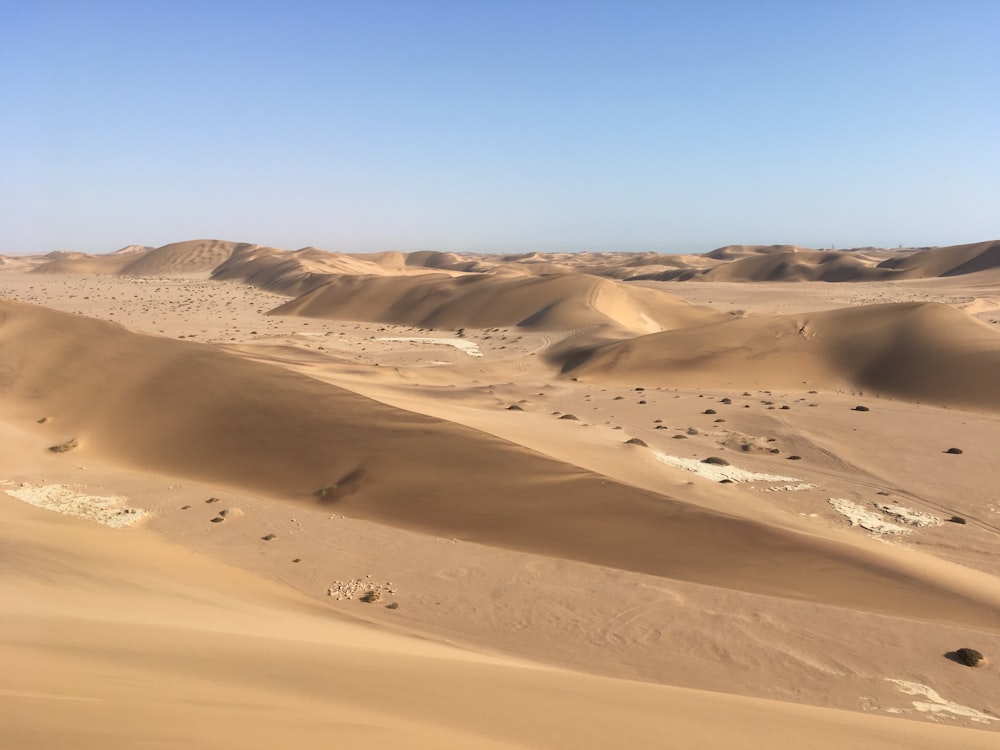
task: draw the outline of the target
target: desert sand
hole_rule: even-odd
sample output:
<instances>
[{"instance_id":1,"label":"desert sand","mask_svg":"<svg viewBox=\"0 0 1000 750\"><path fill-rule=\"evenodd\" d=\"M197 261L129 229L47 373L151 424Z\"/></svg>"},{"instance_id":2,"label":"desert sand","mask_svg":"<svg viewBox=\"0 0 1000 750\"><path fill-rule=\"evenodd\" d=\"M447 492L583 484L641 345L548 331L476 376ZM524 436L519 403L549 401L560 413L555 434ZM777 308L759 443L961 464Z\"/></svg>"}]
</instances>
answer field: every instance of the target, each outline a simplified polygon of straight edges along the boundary
<instances>
[{"instance_id":1,"label":"desert sand","mask_svg":"<svg viewBox=\"0 0 1000 750\"><path fill-rule=\"evenodd\" d=\"M731 246L700 255L387 253L356 255L201 239L94 255L70 252L0 257L0 508L3 558L1 730L18 748L199 747L595 747L994 747L1000 723L1000 472L1000 241L943 248L824 250L788 246ZM976 668L960 663L958 648L974 648L987 658Z\"/></svg>"}]
</instances>

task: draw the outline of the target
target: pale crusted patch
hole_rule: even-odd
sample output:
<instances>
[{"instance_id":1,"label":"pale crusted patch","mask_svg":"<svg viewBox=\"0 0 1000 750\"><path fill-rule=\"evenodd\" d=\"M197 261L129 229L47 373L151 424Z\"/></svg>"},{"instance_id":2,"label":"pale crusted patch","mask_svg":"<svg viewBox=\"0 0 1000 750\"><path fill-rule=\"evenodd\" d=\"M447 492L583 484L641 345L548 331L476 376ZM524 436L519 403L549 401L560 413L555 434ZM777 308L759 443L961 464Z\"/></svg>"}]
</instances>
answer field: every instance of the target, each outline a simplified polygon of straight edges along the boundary
<instances>
[{"instance_id":1,"label":"pale crusted patch","mask_svg":"<svg viewBox=\"0 0 1000 750\"><path fill-rule=\"evenodd\" d=\"M451 346L472 357L482 357L483 355L477 343L463 339L412 337L382 337L376 340L391 342L404 342L425 343Z\"/></svg>"},{"instance_id":2,"label":"pale crusted patch","mask_svg":"<svg viewBox=\"0 0 1000 750\"><path fill-rule=\"evenodd\" d=\"M925 713L939 714L943 713L972 720L978 723L987 724L1000 719L996 716L944 699L933 689L923 684L890 678L884 678L889 682L895 684L901 692L913 696L922 696L928 699L927 701L913 701L913 705L916 710Z\"/></svg>"},{"instance_id":3,"label":"pale crusted patch","mask_svg":"<svg viewBox=\"0 0 1000 750\"><path fill-rule=\"evenodd\" d=\"M816 488L816 485L807 483L800 483L792 485L785 485L760 488L761 491L776 492L788 492L805 491Z\"/></svg>"},{"instance_id":4,"label":"pale crusted patch","mask_svg":"<svg viewBox=\"0 0 1000 750\"><path fill-rule=\"evenodd\" d=\"M704 478L718 482L728 480L734 483L747 482L797 482L801 480L791 477L754 472L743 470L733 466L720 466L713 464L706 464L696 459L683 458L674 456L653 450L652 453L657 460L667 465L694 473Z\"/></svg>"},{"instance_id":5,"label":"pale crusted patch","mask_svg":"<svg viewBox=\"0 0 1000 750\"><path fill-rule=\"evenodd\" d=\"M942 525L943 522L935 516L899 505L883 503L875 503L875 507L884 513L906 524L918 527L922 527Z\"/></svg>"},{"instance_id":6,"label":"pale crusted patch","mask_svg":"<svg viewBox=\"0 0 1000 750\"><path fill-rule=\"evenodd\" d=\"M844 516L850 521L852 526L859 526L877 535L890 534L910 534L912 530L886 521L882 515L866 509L852 501L840 498L830 498L829 503L837 512Z\"/></svg>"},{"instance_id":7,"label":"pale crusted patch","mask_svg":"<svg viewBox=\"0 0 1000 750\"><path fill-rule=\"evenodd\" d=\"M37 507L81 518L114 528L123 528L133 525L147 515L144 511L127 507L128 498L117 496L94 496L78 492L69 486L56 484L48 485L22 483L16 488L5 487L3 491L10 496Z\"/></svg>"}]
</instances>

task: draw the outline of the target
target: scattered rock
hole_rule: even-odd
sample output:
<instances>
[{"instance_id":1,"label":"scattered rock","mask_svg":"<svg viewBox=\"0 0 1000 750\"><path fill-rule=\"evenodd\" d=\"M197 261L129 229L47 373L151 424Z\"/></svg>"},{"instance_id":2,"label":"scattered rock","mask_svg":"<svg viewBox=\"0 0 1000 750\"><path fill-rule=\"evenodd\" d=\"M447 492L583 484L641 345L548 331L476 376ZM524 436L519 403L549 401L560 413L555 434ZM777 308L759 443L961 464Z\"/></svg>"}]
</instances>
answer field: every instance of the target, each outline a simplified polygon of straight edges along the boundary
<instances>
[{"instance_id":1,"label":"scattered rock","mask_svg":"<svg viewBox=\"0 0 1000 750\"><path fill-rule=\"evenodd\" d=\"M732 479L726 478L724 478L719 481L719 483L726 483L730 484L734 483Z\"/></svg>"},{"instance_id":2,"label":"scattered rock","mask_svg":"<svg viewBox=\"0 0 1000 750\"><path fill-rule=\"evenodd\" d=\"M507 410L514 411L524 411L523 408L516 404L513 404L509 406L508 405Z\"/></svg>"},{"instance_id":3,"label":"scattered rock","mask_svg":"<svg viewBox=\"0 0 1000 750\"><path fill-rule=\"evenodd\" d=\"M964 525L968 522L963 517L955 515L947 519L946 521L957 524Z\"/></svg>"},{"instance_id":4,"label":"scattered rock","mask_svg":"<svg viewBox=\"0 0 1000 750\"><path fill-rule=\"evenodd\" d=\"M49 451L55 453L61 453L70 451L78 447L78 441L74 438L72 438L64 443L48 447Z\"/></svg>"},{"instance_id":5,"label":"scattered rock","mask_svg":"<svg viewBox=\"0 0 1000 750\"><path fill-rule=\"evenodd\" d=\"M270 533L260 538L264 541L271 541L277 538L276 534Z\"/></svg>"},{"instance_id":6,"label":"scattered rock","mask_svg":"<svg viewBox=\"0 0 1000 750\"><path fill-rule=\"evenodd\" d=\"M221 502L220 498L214 497L212 497L204 501L208 504Z\"/></svg>"},{"instance_id":7,"label":"scattered rock","mask_svg":"<svg viewBox=\"0 0 1000 750\"><path fill-rule=\"evenodd\" d=\"M640 405L644 405L647 404L647 401L645 400L642 400L638 401L639 406Z\"/></svg>"},{"instance_id":8,"label":"scattered rock","mask_svg":"<svg viewBox=\"0 0 1000 750\"><path fill-rule=\"evenodd\" d=\"M769 447L768 452L772 454L778 454L780 453L780 449L776 448L770 448Z\"/></svg>"},{"instance_id":9,"label":"scattered rock","mask_svg":"<svg viewBox=\"0 0 1000 750\"><path fill-rule=\"evenodd\" d=\"M702 412L702 413L706 415L713 415L717 413L714 409L707 409Z\"/></svg>"},{"instance_id":10,"label":"scattered rock","mask_svg":"<svg viewBox=\"0 0 1000 750\"><path fill-rule=\"evenodd\" d=\"M191 508L193 506L189 505L186 505L181 507L181 510L187 510Z\"/></svg>"},{"instance_id":11,"label":"scattered rock","mask_svg":"<svg viewBox=\"0 0 1000 750\"><path fill-rule=\"evenodd\" d=\"M292 563L300 563L302 559L300 558L296 558L292 560Z\"/></svg>"},{"instance_id":12,"label":"scattered rock","mask_svg":"<svg viewBox=\"0 0 1000 750\"><path fill-rule=\"evenodd\" d=\"M394 610L399 608L399 603L397 602L391 602L385 605L386 610L387 609Z\"/></svg>"},{"instance_id":13,"label":"scattered rock","mask_svg":"<svg viewBox=\"0 0 1000 750\"><path fill-rule=\"evenodd\" d=\"M782 410L789 410L791 407L788 405L783 405L779 408Z\"/></svg>"},{"instance_id":14,"label":"scattered rock","mask_svg":"<svg viewBox=\"0 0 1000 750\"><path fill-rule=\"evenodd\" d=\"M985 666L987 661L981 652L971 648L964 647L956 650L955 655L959 662L971 667Z\"/></svg>"},{"instance_id":15,"label":"scattered rock","mask_svg":"<svg viewBox=\"0 0 1000 750\"><path fill-rule=\"evenodd\" d=\"M39 424L44 424L50 419L47 417L43 417L37 420L38 425Z\"/></svg>"},{"instance_id":16,"label":"scattered rock","mask_svg":"<svg viewBox=\"0 0 1000 750\"><path fill-rule=\"evenodd\" d=\"M682 434L677 434L673 436L673 439L687 439L687 436Z\"/></svg>"},{"instance_id":17,"label":"scattered rock","mask_svg":"<svg viewBox=\"0 0 1000 750\"><path fill-rule=\"evenodd\" d=\"M688 435L698 435L699 433L698 429L694 427L688 427L686 431L687 436Z\"/></svg>"},{"instance_id":18,"label":"scattered rock","mask_svg":"<svg viewBox=\"0 0 1000 750\"><path fill-rule=\"evenodd\" d=\"M715 423L723 423L727 421L723 418L718 418L712 421Z\"/></svg>"},{"instance_id":19,"label":"scattered rock","mask_svg":"<svg viewBox=\"0 0 1000 750\"><path fill-rule=\"evenodd\" d=\"M953 447L948 449L943 453L954 455L958 455L963 454L964 451L959 448Z\"/></svg>"},{"instance_id":20,"label":"scattered rock","mask_svg":"<svg viewBox=\"0 0 1000 750\"><path fill-rule=\"evenodd\" d=\"M381 601L381 593L376 590L369 590L360 597L360 601L367 603L375 603Z\"/></svg>"},{"instance_id":21,"label":"scattered rock","mask_svg":"<svg viewBox=\"0 0 1000 750\"><path fill-rule=\"evenodd\" d=\"M860 412L866 412L870 411L869 407L861 405L858 405L854 407L853 406L852 410Z\"/></svg>"},{"instance_id":22,"label":"scattered rock","mask_svg":"<svg viewBox=\"0 0 1000 750\"><path fill-rule=\"evenodd\" d=\"M728 461L722 458L714 456L710 456L702 460L701 463L720 466L726 466L730 465Z\"/></svg>"},{"instance_id":23,"label":"scattered rock","mask_svg":"<svg viewBox=\"0 0 1000 750\"><path fill-rule=\"evenodd\" d=\"M725 404L730 404L732 403L732 399L728 397L724 397L726 398L721 399L720 403Z\"/></svg>"},{"instance_id":24,"label":"scattered rock","mask_svg":"<svg viewBox=\"0 0 1000 750\"><path fill-rule=\"evenodd\" d=\"M801 456L797 455L790 455L786 457L786 460L801 460Z\"/></svg>"},{"instance_id":25,"label":"scattered rock","mask_svg":"<svg viewBox=\"0 0 1000 750\"><path fill-rule=\"evenodd\" d=\"M624 442L628 444L644 447L648 447L648 444L643 440L639 438L635 438L633 437Z\"/></svg>"},{"instance_id":26,"label":"scattered rock","mask_svg":"<svg viewBox=\"0 0 1000 750\"><path fill-rule=\"evenodd\" d=\"M211 520L212 523L220 523L224 521L225 519L222 515L214 517Z\"/></svg>"},{"instance_id":27,"label":"scattered rock","mask_svg":"<svg viewBox=\"0 0 1000 750\"><path fill-rule=\"evenodd\" d=\"M563 415L559 417L559 419L564 420L570 420L579 421L579 418L572 414L563 414Z\"/></svg>"}]
</instances>

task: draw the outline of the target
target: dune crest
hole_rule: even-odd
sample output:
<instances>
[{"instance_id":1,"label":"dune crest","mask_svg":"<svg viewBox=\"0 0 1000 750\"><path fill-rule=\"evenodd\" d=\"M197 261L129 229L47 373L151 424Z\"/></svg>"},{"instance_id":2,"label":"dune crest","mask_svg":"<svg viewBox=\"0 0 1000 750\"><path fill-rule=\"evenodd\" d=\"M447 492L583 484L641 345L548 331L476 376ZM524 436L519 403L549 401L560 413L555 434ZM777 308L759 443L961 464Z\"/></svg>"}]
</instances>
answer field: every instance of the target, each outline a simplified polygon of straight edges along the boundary
<instances>
[{"instance_id":1,"label":"dune crest","mask_svg":"<svg viewBox=\"0 0 1000 750\"><path fill-rule=\"evenodd\" d=\"M132 334L119 326L4 301L0 305L0 343L7 355L0 367L0 400L26 414L50 413L82 439L79 457L94 456L147 471L234 486L303 502L328 504L346 514L427 532L697 582L856 607L984 623L1000 623L1000 602L975 602L924 579L918 568L904 569L892 558L696 507L601 477L474 430L394 408L291 372L228 355L212 347ZM113 382L101 375L106 362L133 362Z\"/></svg>"},{"instance_id":2,"label":"dune crest","mask_svg":"<svg viewBox=\"0 0 1000 750\"><path fill-rule=\"evenodd\" d=\"M565 360L564 371L593 380L615 382L641 381L664 385L716 384L737 387L782 387L853 386L883 394L928 403L1000 410L1000 334L963 313L938 303L899 303L834 310L806 315L757 316L656 334L576 352Z\"/></svg>"}]
</instances>

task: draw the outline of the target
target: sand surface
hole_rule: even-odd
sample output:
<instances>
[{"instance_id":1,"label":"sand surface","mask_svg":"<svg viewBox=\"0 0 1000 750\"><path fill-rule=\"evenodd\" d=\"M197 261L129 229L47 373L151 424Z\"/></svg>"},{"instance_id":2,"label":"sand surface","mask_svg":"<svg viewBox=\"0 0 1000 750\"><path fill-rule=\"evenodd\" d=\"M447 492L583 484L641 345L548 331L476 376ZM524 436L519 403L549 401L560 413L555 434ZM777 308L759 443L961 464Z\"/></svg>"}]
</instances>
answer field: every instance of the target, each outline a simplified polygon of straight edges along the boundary
<instances>
[{"instance_id":1,"label":"sand surface","mask_svg":"<svg viewBox=\"0 0 1000 750\"><path fill-rule=\"evenodd\" d=\"M201 240L95 256L69 253L7 260L0 268L0 498L4 590L1 647L9 667L0 686L4 735L17 747L275 746L442 747L845 747L993 747L1000 724L1000 496L996 446L1000 444L1000 287L996 243L912 251L860 250L830 254L798 248L733 246L700 256L587 254L484 256L432 253L350 255ZM992 664L970 669L953 656L962 646L980 650Z\"/></svg>"}]
</instances>

